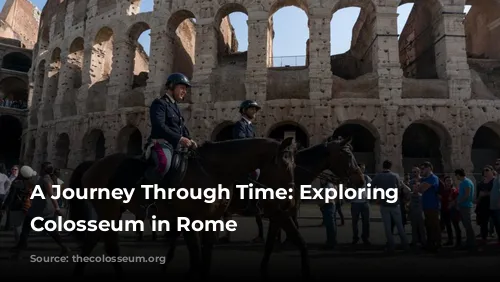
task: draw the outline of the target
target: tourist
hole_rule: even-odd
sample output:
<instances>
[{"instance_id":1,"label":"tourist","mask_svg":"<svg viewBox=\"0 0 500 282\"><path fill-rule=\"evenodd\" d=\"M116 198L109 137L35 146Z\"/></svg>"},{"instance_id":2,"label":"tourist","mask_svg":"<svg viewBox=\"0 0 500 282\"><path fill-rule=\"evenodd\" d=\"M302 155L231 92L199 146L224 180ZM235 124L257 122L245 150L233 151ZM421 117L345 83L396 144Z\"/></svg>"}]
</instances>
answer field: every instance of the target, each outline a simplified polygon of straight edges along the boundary
<instances>
[{"instance_id":1,"label":"tourist","mask_svg":"<svg viewBox=\"0 0 500 282\"><path fill-rule=\"evenodd\" d=\"M10 187L11 183L7 174L6 168L4 163L0 163L0 206L2 206ZM2 220L5 210L0 210L0 222L1 224Z\"/></svg>"},{"instance_id":2,"label":"tourist","mask_svg":"<svg viewBox=\"0 0 500 282\"><path fill-rule=\"evenodd\" d=\"M420 183L415 190L422 194L422 207L424 214L424 220L426 228L427 240L425 249L429 251L434 252L438 250L441 244L441 233L439 211L440 213L440 200L438 195L439 189L439 179L433 172L433 165L429 162L425 162L420 166L421 176Z\"/></svg>"},{"instance_id":3,"label":"tourist","mask_svg":"<svg viewBox=\"0 0 500 282\"><path fill-rule=\"evenodd\" d=\"M412 237L411 246L415 246L419 243L424 247L426 243L426 233L425 229L423 213L422 204L422 193L419 192L417 188L420 183L420 170L418 166L414 166L412 169L412 174L410 178L409 185L412 190L410 201L410 218L412 229Z\"/></svg>"},{"instance_id":4,"label":"tourist","mask_svg":"<svg viewBox=\"0 0 500 282\"><path fill-rule=\"evenodd\" d=\"M452 205L452 202L454 202L458 196L458 190L454 187L452 178L449 176L444 176L444 188L439 192L441 197L441 219L444 225L444 229L447 231L448 239L444 246L454 246L453 228L454 229L457 246L461 245L461 231L457 219L458 210L457 210L455 205Z\"/></svg>"},{"instance_id":5,"label":"tourist","mask_svg":"<svg viewBox=\"0 0 500 282\"><path fill-rule=\"evenodd\" d=\"M483 177L482 181L478 183L477 187L476 198L476 206L475 210L476 216L476 222L480 227L481 245L487 244L488 230L490 219L490 194L493 187L493 181L495 177L493 167L488 165L484 167L482 175Z\"/></svg>"},{"instance_id":6,"label":"tourist","mask_svg":"<svg viewBox=\"0 0 500 282\"><path fill-rule=\"evenodd\" d=\"M456 169L455 174L456 178L460 181L459 186L457 202L461 217L461 221L466 231L466 247L472 250L475 246L475 235L474 230L472 224L472 210L473 206L474 192L475 188L473 183L470 179L466 177L464 169Z\"/></svg>"},{"instance_id":7,"label":"tourist","mask_svg":"<svg viewBox=\"0 0 500 282\"><path fill-rule=\"evenodd\" d=\"M357 244L359 240L359 236L358 223L360 216L362 223L362 228L361 239L366 246L370 244L369 238L370 234L370 206L367 197L366 191L364 191L358 194L357 198L351 200L351 211L352 221L353 239L352 244ZM368 175L364 174L365 182L366 187L372 180ZM361 163L360 162L359 166L363 173L365 172L365 164ZM357 187L359 193L361 189L371 189L364 187Z\"/></svg>"},{"instance_id":8,"label":"tourist","mask_svg":"<svg viewBox=\"0 0 500 282\"><path fill-rule=\"evenodd\" d=\"M337 243L337 227L335 219L335 199L333 199L335 192L331 191L329 196L331 198L328 203L325 203L324 200L320 200L319 206L322 213L322 218L326 231L326 236L327 238L325 246L326 248L331 249L335 247ZM322 181L321 187L326 188L334 188L338 193L337 186L330 182L326 182Z\"/></svg>"},{"instance_id":9,"label":"tourist","mask_svg":"<svg viewBox=\"0 0 500 282\"><path fill-rule=\"evenodd\" d=\"M497 177L495 177L490 195L490 215L494 222L495 228L496 230L498 243L500 244L500 176L498 176L498 174L500 171L500 159L497 159L495 163L495 169L497 173Z\"/></svg>"},{"instance_id":10,"label":"tourist","mask_svg":"<svg viewBox=\"0 0 500 282\"><path fill-rule=\"evenodd\" d=\"M381 204L380 210L387 241L387 251L390 253L394 252L395 248L394 238L391 229L391 220L394 222L398 231L401 242L405 250L409 249L408 241L402 223L400 204L400 200L398 199L393 203L389 203L386 198L379 201ZM383 162L383 172L377 174L373 179L371 184L372 188L381 188L385 190L397 188L399 192L402 188L405 192L406 195L411 190L403 183L397 174L391 171L392 166L392 162L388 160Z\"/></svg>"}]
</instances>

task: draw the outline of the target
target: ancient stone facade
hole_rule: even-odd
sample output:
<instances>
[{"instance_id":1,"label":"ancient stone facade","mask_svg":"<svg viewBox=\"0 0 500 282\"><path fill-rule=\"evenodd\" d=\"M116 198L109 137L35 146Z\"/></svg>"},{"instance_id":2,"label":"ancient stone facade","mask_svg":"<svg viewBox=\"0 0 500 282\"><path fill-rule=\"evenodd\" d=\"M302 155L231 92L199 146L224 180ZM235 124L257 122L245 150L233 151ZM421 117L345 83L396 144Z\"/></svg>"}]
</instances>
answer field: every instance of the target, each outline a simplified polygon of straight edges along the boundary
<instances>
[{"instance_id":1,"label":"ancient stone facade","mask_svg":"<svg viewBox=\"0 0 500 282\"><path fill-rule=\"evenodd\" d=\"M417 0L399 40L397 30L397 7L410 1L402 0L178 0L154 1L154 12L138 13L139 1L103 0L49 1L42 13L38 46L32 69L29 129L25 139L24 160L38 168L41 161L50 160L60 167L73 168L85 159L94 159L119 151L137 153L149 133L148 104L161 94L168 74L175 71L182 71L192 78L194 84L188 100L182 106L194 139L199 141L227 139L228 126L238 118L238 106L243 99L255 99L264 106L255 124L259 135L280 138L293 133L302 146L317 144L333 134L354 136L354 148L359 159L367 163L371 172L380 168L384 159L392 159L396 171L408 170L416 162L429 159L435 163L437 172L450 172L461 166L469 172L480 169L498 155L499 137L499 88L500 44L499 3L493 0L481 0L479 5L461 0ZM309 17L309 37L306 67L272 67L272 15L279 9L290 4L303 9ZM351 50L341 55L330 57L330 19L337 10L351 6L360 7L361 12L353 33ZM234 10L248 14L248 52L234 53L236 41L224 30L231 30L230 25L220 28L224 18ZM151 54L147 61L135 46L139 33L151 28ZM473 6L466 20L463 10L466 3Z\"/></svg>"},{"instance_id":2,"label":"ancient stone facade","mask_svg":"<svg viewBox=\"0 0 500 282\"><path fill-rule=\"evenodd\" d=\"M7 0L0 14L0 130L0 161L10 166L18 163L22 146L21 137L24 129L26 131L28 127L27 119L28 115L28 107L27 103L29 94L29 72L32 62L33 47L37 38L40 11L30 2L26 0Z\"/></svg>"}]
</instances>

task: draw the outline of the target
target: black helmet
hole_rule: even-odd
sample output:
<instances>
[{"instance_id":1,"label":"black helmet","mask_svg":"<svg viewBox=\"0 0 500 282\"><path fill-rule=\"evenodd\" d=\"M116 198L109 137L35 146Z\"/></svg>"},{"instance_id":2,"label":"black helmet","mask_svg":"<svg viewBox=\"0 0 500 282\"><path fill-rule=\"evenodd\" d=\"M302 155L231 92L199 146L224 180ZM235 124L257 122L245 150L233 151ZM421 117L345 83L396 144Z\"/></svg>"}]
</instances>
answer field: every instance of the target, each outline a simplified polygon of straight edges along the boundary
<instances>
[{"instance_id":1,"label":"black helmet","mask_svg":"<svg viewBox=\"0 0 500 282\"><path fill-rule=\"evenodd\" d=\"M166 85L167 89L173 90L174 89L176 85L181 84L188 86L186 87L191 87L191 84L189 80L184 74L180 73L172 73L167 79Z\"/></svg>"},{"instance_id":2,"label":"black helmet","mask_svg":"<svg viewBox=\"0 0 500 282\"><path fill-rule=\"evenodd\" d=\"M245 110L251 107L254 107L258 109L256 110L260 110L261 108L256 101L250 100L246 100L242 102L240 106L240 113L241 113Z\"/></svg>"}]
</instances>

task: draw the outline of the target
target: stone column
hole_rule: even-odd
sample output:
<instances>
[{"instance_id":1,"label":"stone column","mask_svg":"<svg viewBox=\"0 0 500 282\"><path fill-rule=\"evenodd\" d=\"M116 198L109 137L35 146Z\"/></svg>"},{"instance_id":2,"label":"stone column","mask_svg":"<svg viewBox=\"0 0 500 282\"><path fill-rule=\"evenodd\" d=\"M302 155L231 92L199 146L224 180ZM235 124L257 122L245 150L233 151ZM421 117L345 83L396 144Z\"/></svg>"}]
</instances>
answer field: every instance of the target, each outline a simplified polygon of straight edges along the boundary
<instances>
[{"instance_id":1,"label":"stone column","mask_svg":"<svg viewBox=\"0 0 500 282\"><path fill-rule=\"evenodd\" d=\"M73 25L74 9L76 1L69 1L66 8L65 22L63 26L63 34L64 38L68 37L70 34L71 28ZM65 52L64 49L63 52Z\"/></svg>"},{"instance_id":2,"label":"stone column","mask_svg":"<svg viewBox=\"0 0 500 282\"><path fill-rule=\"evenodd\" d=\"M463 15L464 5L447 6L443 6L443 10L440 16L439 21L436 25L435 31L436 39L435 37L436 66L439 79L448 79L449 98L453 100L462 100L469 99L471 94L471 76L469 66L467 62L465 33L463 22L464 13Z\"/></svg>"},{"instance_id":3,"label":"stone column","mask_svg":"<svg viewBox=\"0 0 500 282\"><path fill-rule=\"evenodd\" d=\"M78 93L77 98L77 114L80 115L87 113L86 105L86 101L88 97L88 93L89 87L93 85L92 77L93 75L91 71L91 66L93 49L93 45L92 35L88 34L85 38L84 45L85 43L84 52L84 56L82 70L82 85L80 89L77 93Z\"/></svg>"},{"instance_id":4,"label":"stone column","mask_svg":"<svg viewBox=\"0 0 500 282\"><path fill-rule=\"evenodd\" d=\"M214 102L210 90L212 70L217 66L217 31L214 25L213 18L198 19L196 25L195 61L193 75L193 84L197 85L192 89L192 103L203 103Z\"/></svg>"},{"instance_id":5,"label":"stone column","mask_svg":"<svg viewBox=\"0 0 500 282\"><path fill-rule=\"evenodd\" d=\"M41 100L38 107L38 124L43 124L41 123L45 122L44 115L45 110L46 112L46 106L50 106L51 101L50 100L48 96L48 92L51 91L52 86L48 84L50 80L49 75L52 71L52 64L47 60L45 64L45 70L43 86L44 85L41 96L42 94Z\"/></svg>"},{"instance_id":6,"label":"stone column","mask_svg":"<svg viewBox=\"0 0 500 282\"><path fill-rule=\"evenodd\" d=\"M161 95L164 90L164 86L166 82L168 73L172 70L173 62L173 49L172 38L168 36L168 28L166 24L159 26L151 29L151 38L149 66L149 77L145 93L146 105L150 105L153 100ZM168 20L165 17L165 22Z\"/></svg>"},{"instance_id":7,"label":"stone column","mask_svg":"<svg viewBox=\"0 0 500 282\"><path fill-rule=\"evenodd\" d=\"M71 78L72 72L69 67L68 60L69 51L66 48L61 54L61 66L59 72L59 76L57 90L57 94L56 98L54 102L54 119L59 119L62 117L61 106L63 103L64 95L69 91L70 85L72 88Z\"/></svg>"},{"instance_id":8,"label":"stone column","mask_svg":"<svg viewBox=\"0 0 500 282\"><path fill-rule=\"evenodd\" d=\"M106 111L116 111L120 106L121 95L123 98L131 88L133 81L133 76L135 57L135 45L127 39L121 39L113 43L113 61L111 74L109 83L108 84L108 92L106 102Z\"/></svg>"},{"instance_id":9,"label":"stone column","mask_svg":"<svg viewBox=\"0 0 500 282\"><path fill-rule=\"evenodd\" d=\"M330 99L332 94L331 92L333 80L331 70L331 59L330 55L331 51L330 44L330 25L331 13L329 9L319 8L314 8L310 10L309 21L309 25L310 35L309 42L308 61L310 85L310 91L309 96L311 100Z\"/></svg>"},{"instance_id":10,"label":"stone column","mask_svg":"<svg viewBox=\"0 0 500 282\"><path fill-rule=\"evenodd\" d=\"M256 100L260 103L264 103L267 95L267 57L268 35L268 26L269 28L268 20L269 16L268 12L260 11L250 11L248 15L248 45L247 60L246 83L246 98Z\"/></svg>"},{"instance_id":11,"label":"stone column","mask_svg":"<svg viewBox=\"0 0 500 282\"><path fill-rule=\"evenodd\" d=\"M391 103L395 100L401 99L402 91L402 86L403 72L400 64L398 38L397 25L397 19L398 15L396 6L377 6L376 22L374 26L373 35L374 40L372 50L372 61L373 69L378 75L378 87L379 97L382 102L387 102Z\"/></svg>"},{"instance_id":12,"label":"stone column","mask_svg":"<svg viewBox=\"0 0 500 282\"><path fill-rule=\"evenodd\" d=\"M404 132L401 131L399 127L400 123L398 121L398 106L392 106L386 105L383 110L384 114L383 114L385 121L385 134L381 136L380 145L380 155L376 157L376 170L382 170L382 164L384 160L390 160L393 165L393 171L402 175L404 171L402 153L402 144L403 136Z\"/></svg>"}]
</instances>

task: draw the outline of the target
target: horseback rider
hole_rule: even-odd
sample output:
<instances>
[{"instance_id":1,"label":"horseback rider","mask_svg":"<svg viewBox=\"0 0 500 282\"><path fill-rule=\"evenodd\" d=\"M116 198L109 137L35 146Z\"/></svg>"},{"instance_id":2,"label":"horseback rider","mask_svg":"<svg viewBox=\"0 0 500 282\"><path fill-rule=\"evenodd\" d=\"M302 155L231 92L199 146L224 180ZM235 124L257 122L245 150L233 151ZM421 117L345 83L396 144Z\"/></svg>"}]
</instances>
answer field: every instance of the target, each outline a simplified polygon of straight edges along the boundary
<instances>
[{"instance_id":1,"label":"horseback rider","mask_svg":"<svg viewBox=\"0 0 500 282\"><path fill-rule=\"evenodd\" d=\"M162 179L171 168L173 155L182 148L196 148L197 144L190 137L189 131L184 124L184 119L178 106L178 102L183 101L188 89L191 85L190 81L184 74L178 73L173 73L167 78L166 87L166 93L161 97L154 100L151 105L150 110L151 132L148 143L152 146L151 154L155 165L156 176L145 177L150 180L160 178Z\"/></svg>"},{"instance_id":2,"label":"horseback rider","mask_svg":"<svg viewBox=\"0 0 500 282\"><path fill-rule=\"evenodd\" d=\"M255 138L254 126L252 122L255 118L256 113L262 108L256 101L250 100L244 100L240 105L239 111L241 115L241 119L234 124L233 131L233 139ZM261 212L257 206L257 200L249 199L248 207L246 212L251 213ZM260 169L256 169L251 175L252 179L258 180L260 173Z\"/></svg>"}]
</instances>

